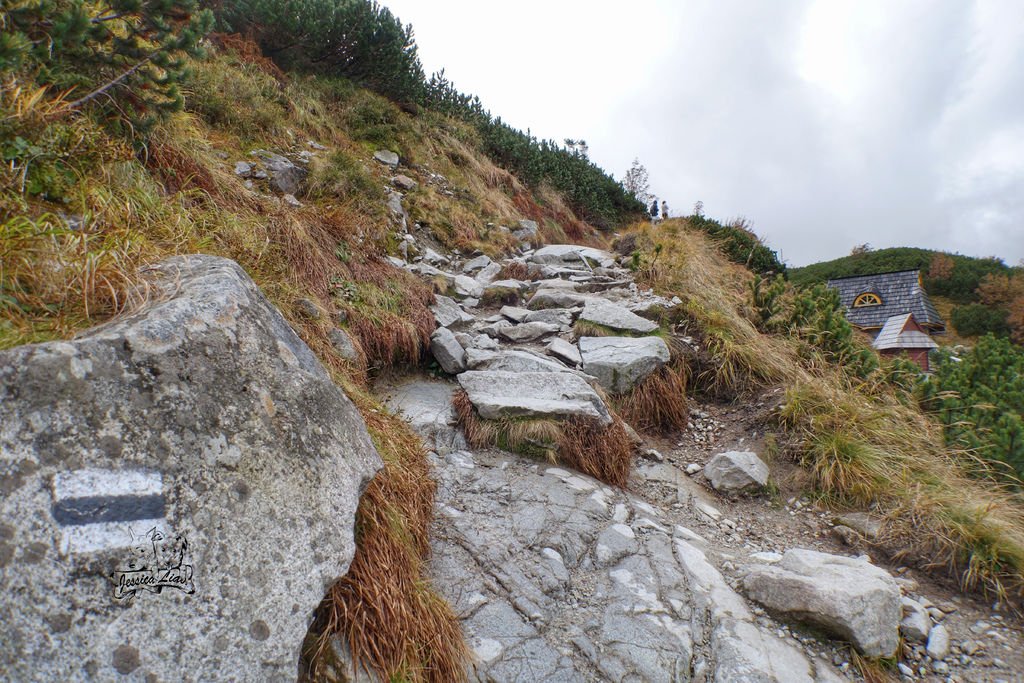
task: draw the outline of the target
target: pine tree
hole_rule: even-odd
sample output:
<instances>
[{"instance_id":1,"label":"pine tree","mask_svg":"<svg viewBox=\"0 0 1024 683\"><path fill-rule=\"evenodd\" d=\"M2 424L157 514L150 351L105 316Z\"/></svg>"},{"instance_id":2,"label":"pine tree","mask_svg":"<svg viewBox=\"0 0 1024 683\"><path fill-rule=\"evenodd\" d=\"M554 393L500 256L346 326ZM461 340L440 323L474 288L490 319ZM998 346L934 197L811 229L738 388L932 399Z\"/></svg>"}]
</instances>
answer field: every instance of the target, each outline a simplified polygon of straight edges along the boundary
<instances>
[{"instance_id":1,"label":"pine tree","mask_svg":"<svg viewBox=\"0 0 1024 683\"><path fill-rule=\"evenodd\" d=\"M284 68L315 71L319 74L343 76L398 102L420 104L426 99L427 85L411 25L404 25L386 8L371 0L221 0L217 12L220 28L253 35L266 54Z\"/></svg>"},{"instance_id":2,"label":"pine tree","mask_svg":"<svg viewBox=\"0 0 1024 683\"><path fill-rule=\"evenodd\" d=\"M0 70L26 72L41 84L69 91L67 109L77 109L93 103L115 103L118 110L127 112L136 128L184 106L178 85L186 74L185 56L200 54L200 39L212 28L213 16L208 10L199 10L197 0L107 0L97 3L84 0L20 0L7 7L5 31L0 40Z\"/></svg>"}]
</instances>

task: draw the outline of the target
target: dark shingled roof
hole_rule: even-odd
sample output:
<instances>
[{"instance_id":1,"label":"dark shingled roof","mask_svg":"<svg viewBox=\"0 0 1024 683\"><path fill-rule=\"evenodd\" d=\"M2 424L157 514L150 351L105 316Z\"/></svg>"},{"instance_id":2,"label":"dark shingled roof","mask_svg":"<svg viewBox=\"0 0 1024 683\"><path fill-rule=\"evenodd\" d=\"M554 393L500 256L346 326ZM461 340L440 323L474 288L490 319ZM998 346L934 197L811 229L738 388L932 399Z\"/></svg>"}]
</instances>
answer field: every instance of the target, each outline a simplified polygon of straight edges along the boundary
<instances>
[{"instance_id":1,"label":"dark shingled roof","mask_svg":"<svg viewBox=\"0 0 1024 683\"><path fill-rule=\"evenodd\" d=\"M881 329L890 317L911 313L920 326L939 332L945 331L945 324L920 284L919 270L904 271L840 278L828 281L828 286L838 290L842 305L846 308L848 321L861 329ZM875 293L882 301L881 305L853 307L854 300L863 293Z\"/></svg>"}]
</instances>

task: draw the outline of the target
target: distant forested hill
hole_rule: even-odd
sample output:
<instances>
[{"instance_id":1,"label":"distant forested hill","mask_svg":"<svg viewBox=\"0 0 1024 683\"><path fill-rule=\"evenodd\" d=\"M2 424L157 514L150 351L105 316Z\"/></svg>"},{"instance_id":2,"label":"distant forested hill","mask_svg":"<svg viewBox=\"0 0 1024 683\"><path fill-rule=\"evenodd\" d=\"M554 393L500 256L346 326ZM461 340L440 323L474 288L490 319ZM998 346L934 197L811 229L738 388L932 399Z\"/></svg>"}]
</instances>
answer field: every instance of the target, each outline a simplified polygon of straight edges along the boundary
<instances>
[{"instance_id":1,"label":"distant forested hill","mask_svg":"<svg viewBox=\"0 0 1024 683\"><path fill-rule=\"evenodd\" d=\"M912 247L901 247L869 251L789 270L790 280L798 286L809 285L833 278L917 269L922 271L925 287L929 294L948 297L958 303L965 304L979 301L976 289L987 274L1009 275L1021 268L1012 268L996 257L978 258Z\"/></svg>"}]
</instances>

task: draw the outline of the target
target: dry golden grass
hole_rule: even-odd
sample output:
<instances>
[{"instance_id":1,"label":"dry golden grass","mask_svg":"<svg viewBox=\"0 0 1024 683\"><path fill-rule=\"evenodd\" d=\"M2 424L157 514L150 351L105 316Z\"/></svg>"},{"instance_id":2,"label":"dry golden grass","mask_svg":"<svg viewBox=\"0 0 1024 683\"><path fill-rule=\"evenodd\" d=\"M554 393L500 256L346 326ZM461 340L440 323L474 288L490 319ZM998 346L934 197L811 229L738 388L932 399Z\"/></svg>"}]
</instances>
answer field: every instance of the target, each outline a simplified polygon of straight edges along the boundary
<instances>
[{"instance_id":1,"label":"dry golden grass","mask_svg":"<svg viewBox=\"0 0 1024 683\"><path fill-rule=\"evenodd\" d=\"M685 429L688 423L688 403L686 393L689 369L684 362L677 361L642 380L628 393L613 400L617 412L633 427L643 432L664 434Z\"/></svg>"},{"instance_id":2,"label":"dry golden grass","mask_svg":"<svg viewBox=\"0 0 1024 683\"><path fill-rule=\"evenodd\" d=\"M504 265L497 279L499 280L506 279L511 279L523 281L528 279L529 275L527 266L524 262L518 261L511 261Z\"/></svg>"},{"instance_id":3,"label":"dry golden grass","mask_svg":"<svg viewBox=\"0 0 1024 683\"><path fill-rule=\"evenodd\" d=\"M453 400L457 421L471 446L478 448L495 447L544 458L553 463L561 463L604 482L623 488L627 485L634 449L620 418L614 415L612 425L604 426L594 421L577 418L564 420L528 419L488 420L480 418L465 392L460 390L454 393Z\"/></svg>"},{"instance_id":4,"label":"dry golden grass","mask_svg":"<svg viewBox=\"0 0 1024 683\"><path fill-rule=\"evenodd\" d=\"M320 634L314 652L308 654L311 680L321 680L324 662L319 661L333 637L342 638L356 666L372 672L382 679L430 683L455 683L466 680L466 667L469 656L457 619L449 606L435 595L423 578L429 555L429 531L436 488L421 443L404 422L378 409L377 403L350 386L349 391L357 403L385 465L364 492L357 514L357 550L347 575L333 586L319 611L315 628Z\"/></svg>"}]
</instances>

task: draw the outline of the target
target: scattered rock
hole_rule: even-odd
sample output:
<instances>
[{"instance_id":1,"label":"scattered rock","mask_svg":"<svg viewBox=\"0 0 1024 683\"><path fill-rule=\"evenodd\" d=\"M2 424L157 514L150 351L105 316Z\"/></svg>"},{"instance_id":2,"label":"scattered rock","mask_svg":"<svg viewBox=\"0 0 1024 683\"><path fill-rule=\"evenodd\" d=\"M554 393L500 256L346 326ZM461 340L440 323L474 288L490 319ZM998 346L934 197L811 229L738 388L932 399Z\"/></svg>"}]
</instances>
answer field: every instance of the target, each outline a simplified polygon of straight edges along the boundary
<instances>
[{"instance_id":1,"label":"scattered rock","mask_svg":"<svg viewBox=\"0 0 1024 683\"><path fill-rule=\"evenodd\" d=\"M709 463L704 467L704 474L716 490L728 493L736 493L761 489L767 484L769 472L767 465L754 453L750 451L729 451L715 455Z\"/></svg>"},{"instance_id":2,"label":"scattered rock","mask_svg":"<svg viewBox=\"0 0 1024 683\"><path fill-rule=\"evenodd\" d=\"M534 221L525 219L521 219L519 222L519 228L512 233L514 238L522 242L532 241L538 236L538 224Z\"/></svg>"},{"instance_id":3,"label":"scattered rock","mask_svg":"<svg viewBox=\"0 0 1024 683\"><path fill-rule=\"evenodd\" d=\"M492 260L486 255L481 255L468 261L463 265L462 270L465 273L470 274L480 270L492 264Z\"/></svg>"},{"instance_id":4,"label":"scattered rock","mask_svg":"<svg viewBox=\"0 0 1024 683\"><path fill-rule=\"evenodd\" d=\"M572 367L576 367L582 363L582 356L576 346L560 338L554 338L545 348L547 353L563 361Z\"/></svg>"},{"instance_id":5,"label":"scattered rock","mask_svg":"<svg viewBox=\"0 0 1024 683\"><path fill-rule=\"evenodd\" d=\"M901 618L900 591L893 578L885 571L872 565L865 559L856 559L801 549L790 549L778 563L770 565L756 564L749 567L742 583L749 596L773 612L812 624L852 643L862 654L872 657L888 657L894 655L898 642L898 629Z\"/></svg>"},{"instance_id":6,"label":"scattered rock","mask_svg":"<svg viewBox=\"0 0 1024 683\"><path fill-rule=\"evenodd\" d=\"M550 288L537 289L539 290L529 300L528 307L532 310L551 308L558 308L563 309L584 306L590 297L562 289Z\"/></svg>"},{"instance_id":7,"label":"scattered rock","mask_svg":"<svg viewBox=\"0 0 1024 683\"><path fill-rule=\"evenodd\" d=\"M686 474L693 476L699 472L703 469L701 465L697 463L689 463L685 469Z\"/></svg>"},{"instance_id":8,"label":"scattered rock","mask_svg":"<svg viewBox=\"0 0 1024 683\"><path fill-rule=\"evenodd\" d=\"M926 650L927 654L934 660L942 661L948 656L950 649L950 637L948 629L943 624L936 624L931 629L928 635Z\"/></svg>"},{"instance_id":9,"label":"scattered rock","mask_svg":"<svg viewBox=\"0 0 1024 683\"><path fill-rule=\"evenodd\" d=\"M431 308L436 320L437 324L442 327L451 327L459 323L468 323L474 320L473 316L465 312L462 308L454 299L441 295L435 295L435 303Z\"/></svg>"},{"instance_id":10,"label":"scattered rock","mask_svg":"<svg viewBox=\"0 0 1024 683\"><path fill-rule=\"evenodd\" d=\"M865 512L854 512L841 515L837 518L839 523L855 530L867 539L873 540L877 538L881 530L881 520Z\"/></svg>"},{"instance_id":11,"label":"scattered rock","mask_svg":"<svg viewBox=\"0 0 1024 683\"><path fill-rule=\"evenodd\" d=\"M422 259L428 263L435 265L442 265L447 264L450 262L449 258L440 254L431 248L427 247L423 250Z\"/></svg>"},{"instance_id":12,"label":"scattered rock","mask_svg":"<svg viewBox=\"0 0 1024 683\"><path fill-rule=\"evenodd\" d=\"M347 332L339 328L332 328L328 333L328 337L332 345L341 357L345 360L356 363L359 359L359 354L353 341Z\"/></svg>"},{"instance_id":13,"label":"scattered rock","mask_svg":"<svg viewBox=\"0 0 1024 683\"><path fill-rule=\"evenodd\" d=\"M844 525L838 525L832 528L832 533L838 537L845 545L853 547L860 545L862 538L855 530Z\"/></svg>"},{"instance_id":14,"label":"scattered rock","mask_svg":"<svg viewBox=\"0 0 1024 683\"><path fill-rule=\"evenodd\" d=\"M502 328L497 332L500 336L510 341L519 343L533 341L545 336L559 332L559 327L541 322L533 322L531 323L524 323Z\"/></svg>"},{"instance_id":15,"label":"scattered rock","mask_svg":"<svg viewBox=\"0 0 1024 683\"><path fill-rule=\"evenodd\" d=\"M501 272L502 269L500 265L492 262L479 270L475 276L475 278L480 284L485 286L490 285Z\"/></svg>"},{"instance_id":16,"label":"scattered rock","mask_svg":"<svg viewBox=\"0 0 1024 683\"><path fill-rule=\"evenodd\" d=\"M227 669L241 680L294 679L301 642L328 586L346 572L354 551L354 516L361 492L381 464L359 413L292 329L237 263L212 256L174 257L144 271L152 296L144 308L66 341L29 345L0 353L0 468L6 473L0 505L6 546L21 551L35 544L45 548L45 561L0 573L0 602L4 615L0 652L5 677L14 680L114 680L127 673L137 680L180 680L184 671L197 680L221 679ZM162 593L142 591L129 601L116 576L166 578ZM167 571L130 570L135 560Z\"/></svg>"},{"instance_id":17,"label":"scattered rock","mask_svg":"<svg viewBox=\"0 0 1024 683\"><path fill-rule=\"evenodd\" d=\"M530 312L529 310L512 306L503 306L499 312L501 315L515 323L521 323L525 321Z\"/></svg>"},{"instance_id":18,"label":"scattered rock","mask_svg":"<svg viewBox=\"0 0 1024 683\"><path fill-rule=\"evenodd\" d=\"M234 173L243 178L248 178L252 175L253 167L250 163L243 161L237 161L234 166Z\"/></svg>"},{"instance_id":19,"label":"scattered rock","mask_svg":"<svg viewBox=\"0 0 1024 683\"><path fill-rule=\"evenodd\" d=\"M392 178L392 183L397 187L405 191L410 191L418 187L418 183L410 177L401 174Z\"/></svg>"},{"instance_id":20,"label":"scattered rock","mask_svg":"<svg viewBox=\"0 0 1024 683\"><path fill-rule=\"evenodd\" d=\"M292 194L284 194L282 198L285 203L293 207L301 207L302 205L300 201Z\"/></svg>"},{"instance_id":21,"label":"scattered rock","mask_svg":"<svg viewBox=\"0 0 1024 683\"><path fill-rule=\"evenodd\" d=\"M373 155L375 160L393 169L399 165L400 160L398 154L389 150L378 150Z\"/></svg>"},{"instance_id":22,"label":"scattered rock","mask_svg":"<svg viewBox=\"0 0 1024 683\"><path fill-rule=\"evenodd\" d=\"M315 302L307 298L301 298L296 300L295 305L297 311L303 316L312 320L319 320L321 317L321 311Z\"/></svg>"},{"instance_id":23,"label":"scattered rock","mask_svg":"<svg viewBox=\"0 0 1024 683\"><path fill-rule=\"evenodd\" d=\"M431 352L439 364L446 373L455 375L466 370L466 352L451 330L445 327L439 327L431 336L430 344Z\"/></svg>"},{"instance_id":24,"label":"scattered rock","mask_svg":"<svg viewBox=\"0 0 1024 683\"><path fill-rule=\"evenodd\" d=\"M456 295L464 298L471 297L479 299L484 296L484 287L471 277L464 275L456 275L453 279L452 287Z\"/></svg>"},{"instance_id":25,"label":"scattered rock","mask_svg":"<svg viewBox=\"0 0 1024 683\"><path fill-rule=\"evenodd\" d=\"M537 250L529 257L529 261L538 264L574 264L583 263L592 267L604 264L614 264L614 260L611 254L602 250L573 244L558 244L545 246Z\"/></svg>"},{"instance_id":26,"label":"scattered rock","mask_svg":"<svg viewBox=\"0 0 1024 683\"><path fill-rule=\"evenodd\" d=\"M923 643L927 641L932 624L926 609L918 602L905 597L901 599L902 618L900 629L905 639L910 642Z\"/></svg>"},{"instance_id":27,"label":"scattered rock","mask_svg":"<svg viewBox=\"0 0 1024 683\"><path fill-rule=\"evenodd\" d=\"M262 150L257 150L251 153L261 159L269 177L271 187L278 192L285 194L296 195L300 194L308 172L305 168L297 165L284 156Z\"/></svg>"},{"instance_id":28,"label":"scattered rock","mask_svg":"<svg viewBox=\"0 0 1024 683\"><path fill-rule=\"evenodd\" d=\"M626 393L647 376L663 367L670 359L670 353L665 341L658 337L583 337L578 341L585 372L596 377L603 388L616 393Z\"/></svg>"}]
</instances>

